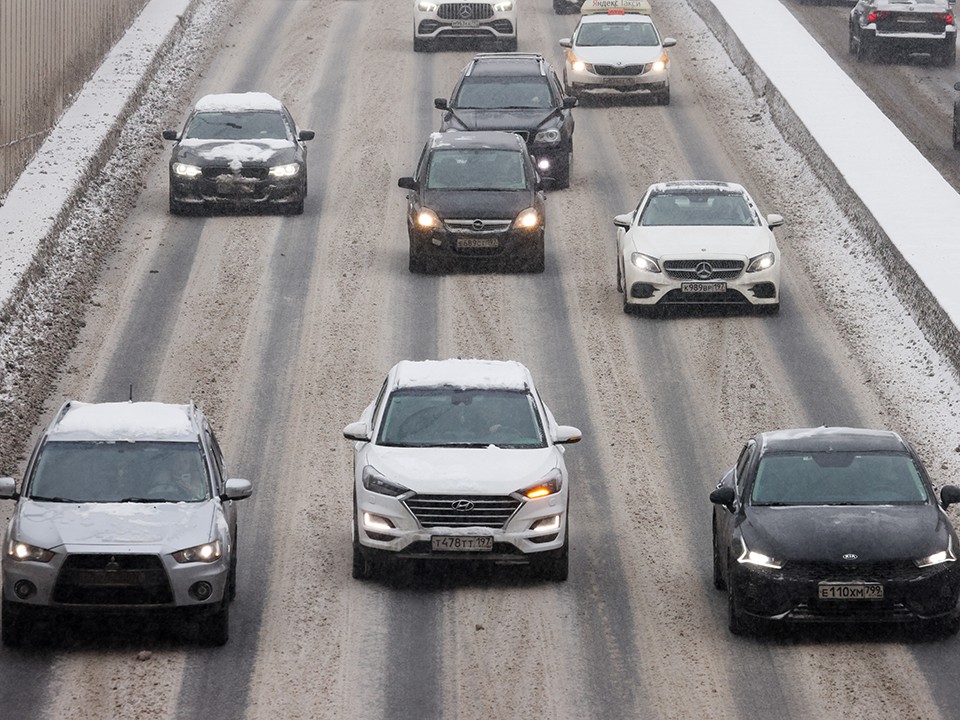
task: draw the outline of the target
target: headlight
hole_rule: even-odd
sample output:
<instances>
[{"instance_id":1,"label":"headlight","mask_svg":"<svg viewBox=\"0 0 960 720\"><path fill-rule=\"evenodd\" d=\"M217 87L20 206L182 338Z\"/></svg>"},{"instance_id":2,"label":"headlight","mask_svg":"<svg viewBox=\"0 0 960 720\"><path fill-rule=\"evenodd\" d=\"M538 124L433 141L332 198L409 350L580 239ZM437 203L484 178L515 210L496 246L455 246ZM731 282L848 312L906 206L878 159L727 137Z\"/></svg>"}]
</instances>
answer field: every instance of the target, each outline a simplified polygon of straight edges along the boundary
<instances>
[{"instance_id":1,"label":"headlight","mask_svg":"<svg viewBox=\"0 0 960 720\"><path fill-rule=\"evenodd\" d=\"M298 163L291 163L282 165L270 167L268 172L270 176L277 177L291 177L297 175L299 172L300 167Z\"/></svg>"},{"instance_id":2,"label":"headlight","mask_svg":"<svg viewBox=\"0 0 960 720\"><path fill-rule=\"evenodd\" d=\"M428 208L421 208L416 216L416 224L420 229L425 230L437 228L441 226L441 221L435 212Z\"/></svg>"},{"instance_id":3,"label":"headlight","mask_svg":"<svg viewBox=\"0 0 960 720\"><path fill-rule=\"evenodd\" d=\"M539 227L541 222L539 214L535 208L529 208L522 211L516 218L513 223L513 227L518 229L531 230Z\"/></svg>"},{"instance_id":4,"label":"headlight","mask_svg":"<svg viewBox=\"0 0 960 720\"><path fill-rule=\"evenodd\" d=\"M940 551L914 561L918 568L925 568L950 562L954 562L956 558L952 548L952 539L948 539L947 550Z\"/></svg>"},{"instance_id":5,"label":"headlight","mask_svg":"<svg viewBox=\"0 0 960 720\"><path fill-rule=\"evenodd\" d=\"M579 59L575 59L571 64L572 69L576 72L583 72L586 68L586 63Z\"/></svg>"},{"instance_id":6,"label":"headlight","mask_svg":"<svg viewBox=\"0 0 960 720\"><path fill-rule=\"evenodd\" d=\"M554 144L559 142L561 138L561 133L559 129L555 128L546 129L538 131L534 140L535 143L541 143Z\"/></svg>"},{"instance_id":7,"label":"headlight","mask_svg":"<svg viewBox=\"0 0 960 720\"><path fill-rule=\"evenodd\" d=\"M641 253L633 253L631 256L631 261L634 266L643 271L654 273L660 273L661 271L658 263L655 258Z\"/></svg>"},{"instance_id":8,"label":"headlight","mask_svg":"<svg viewBox=\"0 0 960 720\"><path fill-rule=\"evenodd\" d=\"M396 497L408 492L408 488L388 480L372 466L368 465L363 468L361 479L364 488L372 492L392 497Z\"/></svg>"},{"instance_id":9,"label":"headlight","mask_svg":"<svg viewBox=\"0 0 960 720\"><path fill-rule=\"evenodd\" d=\"M426 0L421 0L418 4L418 9L422 12L436 12L438 8L438 3Z\"/></svg>"},{"instance_id":10,"label":"headlight","mask_svg":"<svg viewBox=\"0 0 960 720\"><path fill-rule=\"evenodd\" d=\"M191 178L199 176L202 172L200 167L193 165L177 162L172 165L173 174L183 177Z\"/></svg>"},{"instance_id":11,"label":"headlight","mask_svg":"<svg viewBox=\"0 0 960 720\"><path fill-rule=\"evenodd\" d=\"M751 259L746 270L749 273L768 269L775 264L775 255L771 252L767 252L755 257Z\"/></svg>"},{"instance_id":12,"label":"headlight","mask_svg":"<svg viewBox=\"0 0 960 720\"><path fill-rule=\"evenodd\" d=\"M528 499L536 499L560 492L562 488L562 477L559 468L555 468L534 485L525 488L518 491L518 493Z\"/></svg>"},{"instance_id":13,"label":"headlight","mask_svg":"<svg viewBox=\"0 0 960 720\"><path fill-rule=\"evenodd\" d=\"M665 54L651 65L651 71L655 71L655 72L664 70L667 66L669 62L669 58Z\"/></svg>"},{"instance_id":14,"label":"headlight","mask_svg":"<svg viewBox=\"0 0 960 720\"><path fill-rule=\"evenodd\" d=\"M493 8L495 12L504 12L509 11L513 9L513 0L502 0L494 3Z\"/></svg>"},{"instance_id":15,"label":"headlight","mask_svg":"<svg viewBox=\"0 0 960 720\"><path fill-rule=\"evenodd\" d=\"M182 563L190 563L201 562L208 563L213 562L221 558L222 554L222 546L221 542L218 538L217 540L175 552L172 555L177 562Z\"/></svg>"},{"instance_id":16,"label":"headlight","mask_svg":"<svg viewBox=\"0 0 960 720\"><path fill-rule=\"evenodd\" d=\"M41 562L45 563L50 561L56 554L49 550L11 539L7 546L6 553L7 557L15 560Z\"/></svg>"},{"instance_id":17,"label":"headlight","mask_svg":"<svg viewBox=\"0 0 960 720\"><path fill-rule=\"evenodd\" d=\"M743 550L737 561L742 564L749 564L772 569L781 569L783 566L783 561L758 552L749 550L741 537L741 543Z\"/></svg>"}]
</instances>

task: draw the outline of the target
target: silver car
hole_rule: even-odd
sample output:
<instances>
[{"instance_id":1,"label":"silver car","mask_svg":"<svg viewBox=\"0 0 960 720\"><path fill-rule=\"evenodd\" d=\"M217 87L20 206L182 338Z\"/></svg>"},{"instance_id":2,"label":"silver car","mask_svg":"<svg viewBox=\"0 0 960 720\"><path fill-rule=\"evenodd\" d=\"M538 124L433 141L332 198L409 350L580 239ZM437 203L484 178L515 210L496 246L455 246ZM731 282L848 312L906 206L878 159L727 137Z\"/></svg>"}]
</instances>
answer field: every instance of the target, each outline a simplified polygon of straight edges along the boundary
<instances>
[{"instance_id":1,"label":"silver car","mask_svg":"<svg viewBox=\"0 0 960 720\"><path fill-rule=\"evenodd\" d=\"M250 496L253 487L247 479L227 479L222 454L208 419L194 406L148 402L87 403L65 402L34 448L19 494L13 478L0 478L0 497L18 502L5 535L2 560L3 593L0 623L4 645L20 645L36 616L53 612L169 611L196 624L201 643L220 646L228 640L229 604L236 592L237 520L235 501Z\"/></svg>"}]
</instances>

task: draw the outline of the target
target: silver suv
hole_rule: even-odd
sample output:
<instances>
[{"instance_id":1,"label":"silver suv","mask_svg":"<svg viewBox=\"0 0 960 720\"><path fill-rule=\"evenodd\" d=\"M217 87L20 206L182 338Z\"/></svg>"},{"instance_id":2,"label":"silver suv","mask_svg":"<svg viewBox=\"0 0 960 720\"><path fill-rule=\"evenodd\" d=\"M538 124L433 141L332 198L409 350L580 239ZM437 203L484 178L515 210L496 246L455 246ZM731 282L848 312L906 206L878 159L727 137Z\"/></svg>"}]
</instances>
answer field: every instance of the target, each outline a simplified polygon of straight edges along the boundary
<instances>
[{"instance_id":1,"label":"silver suv","mask_svg":"<svg viewBox=\"0 0 960 720\"><path fill-rule=\"evenodd\" d=\"M49 612L168 611L196 625L200 642L220 646L228 640L229 604L236 592L237 514L234 501L250 496L253 488L248 480L227 478L222 454L208 419L194 406L151 402L84 403L71 400L62 406L34 448L19 494L13 478L0 478L0 497L18 502L5 535L2 559L2 643L19 646L35 617Z\"/></svg>"}]
</instances>

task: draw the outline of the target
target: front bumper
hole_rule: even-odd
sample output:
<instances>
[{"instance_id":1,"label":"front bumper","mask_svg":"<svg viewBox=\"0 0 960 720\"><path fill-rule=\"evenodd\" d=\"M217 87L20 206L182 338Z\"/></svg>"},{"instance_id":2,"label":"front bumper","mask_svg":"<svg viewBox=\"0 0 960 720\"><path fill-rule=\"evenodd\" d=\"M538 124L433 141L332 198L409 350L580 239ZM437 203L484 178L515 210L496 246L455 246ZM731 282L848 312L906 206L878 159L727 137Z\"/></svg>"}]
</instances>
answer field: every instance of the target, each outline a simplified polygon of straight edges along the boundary
<instances>
[{"instance_id":1,"label":"front bumper","mask_svg":"<svg viewBox=\"0 0 960 720\"><path fill-rule=\"evenodd\" d=\"M624 74L601 74L592 69L595 66L589 65L583 70L575 71L571 63L567 62L565 76L568 89L575 93L587 91L607 91L620 93L635 92L662 92L669 88L669 64L661 70L652 70L652 63L642 65L640 72ZM624 73L624 68L613 69L613 72Z\"/></svg>"},{"instance_id":2,"label":"front bumper","mask_svg":"<svg viewBox=\"0 0 960 720\"><path fill-rule=\"evenodd\" d=\"M172 201L186 205L252 206L267 204L295 203L300 201L304 194L302 177L298 175L290 178L273 178L264 173L265 177L261 178L234 176L184 178L170 173L170 195Z\"/></svg>"},{"instance_id":3,"label":"front bumper","mask_svg":"<svg viewBox=\"0 0 960 720\"><path fill-rule=\"evenodd\" d=\"M439 13L418 12L414 25L414 37L418 40L431 40L464 38L495 39L513 39L517 37L515 12L495 12L491 17L482 19L471 18L466 20L442 18Z\"/></svg>"},{"instance_id":4,"label":"front bumper","mask_svg":"<svg viewBox=\"0 0 960 720\"><path fill-rule=\"evenodd\" d=\"M404 503L396 499L367 491L362 486L357 488L357 533L361 551L370 556L416 559L482 561L506 564L529 564L531 557L562 550L567 530L567 494L565 490L543 498L522 501L504 525L499 528L477 527L423 527ZM467 538L479 536L490 536L493 540L493 551L474 552L468 551L432 551L432 536ZM532 525L554 516L559 516L559 527L547 530L533 530ZM367 512L378 519L385 519L395 527L388 530L379 525L369 526L364 522ZM450 500L456 500L459 496L451 495Z\"/></svg>"},{"instance_id":5,"label":"front bumper","mask_svg":"<svg viewBox=\"0 0 960 720\"><path fill-rule=\"evenodd\" d=\"M670 277L666 271L656 273L640 270L631 261L631 253L626 253L622 259L627 303L638 306L698 304L703 305L747 305L751 306L774 305L780 302L780 276L779 259L771 268L749 273L743 270L736 277L697 283L695 278L685 279ZM722 281L725 289L721 292L705 292L704 286L698 289L696 285L706 286Z\"/></svg>"},{"instance_id":6,"label":"front bumper","mask_svg":"<svg viewBox=\"0 0 960 720\"><path fill-rule=\"evenodd\" d=\"M543 250L543 226L533 230L512 229L512 220L501 221L504 227L478 231L464 227L453 231L447 224L440 228L425 231L411 225L409 229L411 248L422 258L434 261L449 261L481 262L488 260L533 258Z\"/></svg>"},{"instance_id":7,"label":"front bumper","mask_svg":"<svg viewBox=\"0 0 960 720\"><path fill-rule=\"evenodd\" d=\"M895 576L883 575L813 575L804 572L802 578L791 573L789 563L781 570L746 568L740 566L732 574L730 586L737 594L738 607L746 616L758 619L808 623L893 623L948 619L957 616L960 593L960 565L952 563L940 567L897 572ZM818 598L818 586L821 581L834 582L880 582L883 586L883 600L822 600Z\"/></svg>"}]
</instances>

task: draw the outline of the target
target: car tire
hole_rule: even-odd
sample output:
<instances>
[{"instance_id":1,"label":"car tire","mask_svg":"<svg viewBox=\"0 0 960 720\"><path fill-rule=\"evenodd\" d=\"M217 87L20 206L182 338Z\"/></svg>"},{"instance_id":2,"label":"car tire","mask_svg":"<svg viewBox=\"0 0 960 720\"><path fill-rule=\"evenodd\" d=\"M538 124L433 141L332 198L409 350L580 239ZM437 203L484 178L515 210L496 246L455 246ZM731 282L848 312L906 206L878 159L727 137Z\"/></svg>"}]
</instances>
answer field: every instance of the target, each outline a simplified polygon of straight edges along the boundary
<instances>
[{"instance_id":1,"label":"car tire","mask_svg":"<svg viewBox=\"0 0 960 720\"><path fill-rule=\"evenodd\" d=\"M0 641L6 647L18 647L22 646L26 628L26 610L16 604L4 599L0 608Z\"/></svg>"},{"instance_id":2,"label":"car tire","mask_svg":"<svg viewBox=\"0 0 960 720\"><path fill-rule=\"evenodd\" d=\"M568 7L564 0L553 0L553 7L555 14L566 14L568 11Z\"/></svg>"},{"instance_id":3,"label":"car tire","mask_svg":"<svg viewBox=\"0 0 960 720\"><path fill-rule=\"evenodd\" d=\"M433 42L425 39L421 39L414 37L413 44L414 53L422 53L431 52L433 49Z\"/></svg>"},{"instance_id":4,"label":"car tire","mask_svg":"<svg viewBox=\"0 0 960 720\"><path fill-rule=\"evenodd\" d=\"M856 39L853 22L850 22L848 30L848 53L851 55L857 55L858 45Z\"/></svg>"},{"instance_id":5,"label":"car tire","mask_svg":"<svg viewBox=\"0 0 960 720\"><path fill-rule=\"evenodd\" d=\"M760 305L755 306L755 312L759 315L777 315L780 310L780 304L778 301L777 303Z\"/></svg>"},{"instance_id":6,"label":"car tire","mask_svg":"<svg viewBox=\"0 0 960 720\"><path fill-rule=\"evenodd\" d=\"M858 35L856 58L858 62L875 62L877 58L877 50L875 41L870 39L861 32Z\"/></svg>"},{"instance_id":7,"label":"car tire","mask_svg":"<svg viewBox=\"0 0 960 720\"><path fill-rule=\"evenodd\" d=\"M618 257L617 263L616 288L618 293L624 293L623 274L621 268L620 262Z\"/></svg>"},{"instance_id":8,"label":"car tire","mask_svg":"<svg viewBox=\"0 0 960 720\"><path fill-rule=\"evenodd\" d=\"M186 214L186 206L182 203L175 200L172 190L169 193L169 214L176 216L181 216Z\"/></svg>"},{"instance_id":9,"label":"car tire","mask_svg":"<svg viewBox=\"0 0 960 720\"><path fill-rule=\"evenodd\" d=\"M956 63L956 41L948 42L941 55L940 60L940 64L944 66L954 66Z\"/></svg>"},{"instance_id":10,"label":"car tire","mask_svg":"<svg viewBox=\"0 0 960 720\"><path fill-rule=\"evenodd\" d=\"M563 582L567 580L569 575L569 522L568 520L564 543L560 550L550 553L550 557L538 558L534 561L534 570L537 577L545 580L557 582Z\"/></svg>"},{"instance_id":11,"label":"car tire","mask_svg":"<svg viewBox=\"0 0 960 720\"><path fill-rule=\"evenodd\" d=\"M352 529L352 576L354 579L365 580L373 577L376 569L374 563L362 552L358 537L356 496L354 494Z\"/></svg>"},{"instance_id":12,"label":"car tire","mask_svg":"<svg viewBox=\"0 0 960 720\"><path fill-rule=\"evenodd\" d=\"M722 555L719 551L718 547L716 525L716 520L714 516L712 523L713 570L713 584L716 589L721 591L726 589L727 585L723 575L723 566Z\"/></svg>"},{"instance_id":13,"label":"car tire","mask_svg":"<svg viewBox=\"0 0 960 720\"><path fill-rule=\"evenodd\" d=\"M543 273L545 269L545 252L544 237L542 233L535 242L533 252L525 258L522 269L529 273Z\"/></svg>"},{"instance_id":14,"label":"car tire","mask_svg":"<svg viewBox=\"0 0 960 720\"><path fill-rule=\"evenodd\" d=\"M417 274L423 274L428 272L431 268L423 258L411 248L409 256L408 266L409 272Z\"/></svg>"},{"instance_id":15,"label":"car tire","mask_svg":"<svg viewBox=\"0 0 960 720\"><path fill-rule=\"evenodd\" d=\"M728 588L728 627L731 634L739 636L746 635L749 630L749 626L740 609L737 595L731 583Z\"/></svg>"},{"instance_id":16,"label":"car tire","mask_svg":"<svg viewBox=\"0 0 960 720\"><path fill-rule=\"evenodd\" d=\"M559 190L569 188L572 171L574 155L571 146L566 155L566 159L562 162L558 163L558 171L555 178L556 186Z\"/></svg>"},{"instance_id":17,"label":"car tire","mask_svg":"<svg viewBox=\"0 0 960 720\"><path fill-rule=\"evenodd\" d=\"M222 646L226 644L229 638L229 599L225 596L217 610L200 616L198 623L198 640L201 645L208 646Z\"/></svg>"},{"instance_id":18,"label":"car tire","mask_svg":"<svg viewBox=\"0 0 960 720\"><path fill-rule=\"evenodd\" d=\"M670 90L668 85L666 89L656 94L655 99L656 103L662 106L668 106L670 103Z\"/></svg>"},{"instance_id":19,"label":"car tire","mask_svg":"<svg viewBox=\"0 0 960 720\"><path fill-rule=\"evenodd\" d=\"M960 150L960 105L956 105L954 109L954 116L952 138L953 148L956 150Z\"/></svg>"},{"instance_id":20,"label":"car tire","mask_svg":"<svg viewBox=\"0 0 960 720\"><path fill-rule=\"evenodd\" d=\"M235 535L233 542L233 546L231 555L230 564L227 587L227 595L229 600L232 601L236 598L237 586L237 539Z\"/></svg>"}]
</instances>

